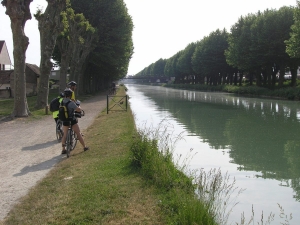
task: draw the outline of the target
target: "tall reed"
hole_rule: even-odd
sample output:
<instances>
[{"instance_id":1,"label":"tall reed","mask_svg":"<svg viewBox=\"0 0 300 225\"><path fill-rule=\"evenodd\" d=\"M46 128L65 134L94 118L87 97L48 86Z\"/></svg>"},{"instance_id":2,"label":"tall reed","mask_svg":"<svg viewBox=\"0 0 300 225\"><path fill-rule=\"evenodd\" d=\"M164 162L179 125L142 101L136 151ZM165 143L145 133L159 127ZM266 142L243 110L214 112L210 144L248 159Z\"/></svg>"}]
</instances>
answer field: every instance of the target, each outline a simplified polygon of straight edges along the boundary
<instances>
[{"instance_id":1,"label":"tall reed","mask_svg":"<svg viewBox=\"0 0 300 225\"><path fill-rule=\"evenodd\" d=\"M185 159L179 161L179 158L185 156L179 155L176 159L174 155L176 143L180 140L184 139L182 133L178 135L174 134L172 125L167 119L163 119L156 129L152 126L148 127L138 128L131 149L131 165L146 178L147 181L155 186L160 190L161 206L169 216L170 220L170 224L213 224L224 225L228 224L229 216L233 209L238 203L238 197L246 189L236 188L235 178L231 179L228 173L222 174L221 169L213 169L206 171L203 169L191 171L187 164L192 155L187 155ZM260 225L269 224L274 221L275 214L271 212L266 218L262 211L259 221L255 221L254 212L253 207L251 218L247 221L243 213L241 216L241 221L235 224L245 225L256 224ZM287 216L284 212L283 208L278 204L280 209L280 217L284 220L281 224L288 225L290 220L292 219L292 215Z\"/></svg>"},{"instance_id":2,"label":"tall reed","mask_svg":"<svg viewBox=\"0 0 300 225\"><path fill-rule=\"evenodd\" d=\"M175 135L172 130L172 126L167 120L163 120L157 128L150 127L137 130L134 141L131 147L131 161L133 166L146 178L165 194L162 195L161 207L169 214L172 219L174 224L226 224L228 216L225 214L227 205L223 202L228 202L232 193L236 190L234 183L229 184L229 177L227 174L223 177L220 170L211 170L208 174L204 170L196 171L189 171L187 164L189 156L179 164L179 160L174 158L174 150L177 142L183 138L182 134Z\"/></svg>"}]
</instances>

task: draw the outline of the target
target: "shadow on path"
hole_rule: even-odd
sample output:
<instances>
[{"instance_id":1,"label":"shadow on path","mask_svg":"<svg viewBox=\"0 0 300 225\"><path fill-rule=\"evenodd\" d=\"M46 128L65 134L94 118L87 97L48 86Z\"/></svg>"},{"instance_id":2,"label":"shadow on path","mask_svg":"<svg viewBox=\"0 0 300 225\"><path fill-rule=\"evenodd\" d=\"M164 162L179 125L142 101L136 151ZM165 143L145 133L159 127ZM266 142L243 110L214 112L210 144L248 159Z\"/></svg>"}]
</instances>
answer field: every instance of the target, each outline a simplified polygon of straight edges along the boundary
<instances>
[{"instance_id":1,"label":"shadow on path","mask_svg":"<svg viewBox=\"0 0 300 225\"><path fill-rule=\"evenodd\" d=\"M33 172L44 170L46 170L50 169L59 162L62 158L62 157L63 156L59 155L54 157L53 158L46 161L41 162L41 163L30 166L26 166L18 173L13 175L14 177L21 176L22 176L28 173Z\"/></svg>"},{"instance_id":2,"label":"shadow on path","mask_svg":"<svg viewBox=\"0 0 300 225\"><path fill-rule=\"evenodd\" d=\"M38 150L42 149L47 148L54 145L55 144L59 143L58 142L57 140L52 140L54 141L49 141L45 143L41 143L30 146L24 147L23 146L22 151Z\"/></svg>"}]
</instances>

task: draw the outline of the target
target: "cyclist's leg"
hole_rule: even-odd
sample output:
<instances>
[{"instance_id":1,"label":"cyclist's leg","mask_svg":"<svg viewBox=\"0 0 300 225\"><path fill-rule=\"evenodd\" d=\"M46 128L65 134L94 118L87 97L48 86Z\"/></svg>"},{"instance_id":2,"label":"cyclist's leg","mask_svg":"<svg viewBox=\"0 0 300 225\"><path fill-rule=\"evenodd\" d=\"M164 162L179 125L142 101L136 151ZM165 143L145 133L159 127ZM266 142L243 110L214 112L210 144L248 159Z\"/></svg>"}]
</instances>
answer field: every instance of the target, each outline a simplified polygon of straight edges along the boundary
<instances>
[{"instance_id":1,"label":"cyclist's leg","mask_svg":"<svg viewBox=\"0 0 300 225\"><path fill-rule=\"evenodd\" d=\"M72 140L71 141L72 137L72 131L73 130L69 129L67 131L67 136L66 140L67 138L66 145L66 153L68 158L70 156L70 152L72 149L72 142L71 144Z\"/></svg>"},{"instance_id":2,"label":"cyclist's leg","mask_svg":"<svg viewBox=\"0 0 300 225\"><path fill-rule=\"evenodd\" d=\"M76 134L79 141L84 148L84 149L88 148L85 144L84 140L80 132L80 129L77 123L73 125L72 128Z\"/></svg>"},{"instance_id":3,"label":"cyclist's leg","mask_svg":"<svg viewBox=\"0 0 300 225\"><path fill-rule=\"evenodd\" d=\"M65 149L66 139L68 131L68 129L69 125L66 125L70 122L63 122L63 130L62 145L62 153Z\"/></svg>"}]
</instances>

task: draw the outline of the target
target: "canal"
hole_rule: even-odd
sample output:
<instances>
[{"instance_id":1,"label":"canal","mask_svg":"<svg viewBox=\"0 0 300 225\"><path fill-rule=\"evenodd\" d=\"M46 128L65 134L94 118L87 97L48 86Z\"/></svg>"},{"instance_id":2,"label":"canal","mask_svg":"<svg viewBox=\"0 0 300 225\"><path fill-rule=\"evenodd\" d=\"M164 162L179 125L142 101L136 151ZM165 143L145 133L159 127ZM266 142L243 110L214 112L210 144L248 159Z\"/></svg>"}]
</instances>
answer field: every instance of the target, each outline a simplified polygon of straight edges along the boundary
<instances>
[{"instance_id":1,"label":"canal","mask_svg":"<svg viewBox=\"0 0 300 225\"><path fill-rule=\"evenodd\" d=\"M188 164L190 170L201 169L208 171L213 168L220 168L224 175L227 171L231 178L236 180L235 187L246 189L237 197L238 205L234 207L229 217L228 224L240 223L241 215L244 211L246 221L250 219L253 207L255 215L255 224L260 221L262 210L264 215L264 222L271 212L275 214L274 221L270 224L279 224L285 220L279 216L281 212L278 203L282 208L288 219L292 213L292 219L289 224L300 224L300 102L241 97L232 94L203 92L133 84L127 84L130 105L135 116L137 127L144 129L148 127L154 129L165 120L172 125L173 133L184 137L176 143L174 154L189 157Z\"/></svg>"}]
</instances>

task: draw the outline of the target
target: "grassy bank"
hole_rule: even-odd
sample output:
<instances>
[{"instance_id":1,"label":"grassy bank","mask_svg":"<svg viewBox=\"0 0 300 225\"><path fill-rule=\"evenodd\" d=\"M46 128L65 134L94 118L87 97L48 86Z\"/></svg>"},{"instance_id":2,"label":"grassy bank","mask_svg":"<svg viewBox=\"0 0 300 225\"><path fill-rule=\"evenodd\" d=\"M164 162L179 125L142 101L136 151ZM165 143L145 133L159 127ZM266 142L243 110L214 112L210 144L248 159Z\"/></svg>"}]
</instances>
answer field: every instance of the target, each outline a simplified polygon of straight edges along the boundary
<instances>
[{"instance_id":1,"label":"grassy bank","mask_svg":"<svg viewBox=\"0 0 300 225\"><path fill-rule=\"evenodd\" d=\"M0 119L4 117L10 116L13 110L14 106L14 98L10 98L4 99L0 98ZM31 113L31 118L40 118L40 117L45 115L45 109L36 110L35 108L37 97L38 96L28 96L27 99L28 106ZM48 100L50 104L50 102L52 99L58 96L57 90L52 89L49 92ZM92 96L90 95L84 95L79 98L81 100L83 100L88 98ZM49 113L50 114L51 114L50 110Z\"/></svg>"},{"instance_id":2,"label":"grassy bank","mask_svg":"<svg viewBox=\"0 0 300 225\"><path fill-rule=\"evenodd\" d=\"M222 176L221 171L212 170L208 173L201 171L196 175L187 176L183 171L183 167L173 163L172 149L166 144L162 149L156 136L150 139L147 130L135 130L133 114L129 111L110 111L108 115L105 110L99 114L92 125L85 132L85 138L91 150L83 153L80 143L71 154L71 158L63 160L40 182L33 188L29 192L11 212L8 218L0 224L134 224L226 224L228 214L224 208L236 190L233 184L228 183L228 176ZM168 132L159 132L155 129L154 133L159 134L160 138L168 140ZM120 88L118 94L122 96L126 94L124 88Z\"/></svg>"},{"instance_id":3,"label":"grassy bank","mask_svg":"<svg viewBox=\"0 0 300 225\"><path fill-rule=\"evenodd\" d=\"M12 98L4 99L0 98L0 119L4 117L10 116L14 108L14 98ZM27 97L27 101L29 109L32 114L32 118L38 118L41 116L45 115L45 109L36 110L35 108L37 96L29 96L31 97ZM51 90L49 94L49 102L55 97L57 96L57 90ZM50 111L49 113L51 113Z\"/></svg>"},{"instance_id":4,"label":"grassy bank","mask_svg":"<svg viewBox=\"0 0 300 225\"><path fill-rule=\"evenodd\" d=\"M133 115L130 110L126 111L111 111L107 115L105 109L96 119L93 124L85 133L85 138L90 147L89 151L83 153L80 145L72 152L70 158L62 160L46 177L33 188L29 192L11 212L9 216L0 224L141 224L217 224L215 212L212 205L206 204L196 198L194 188L198 187L198 196L206 191L200 191L199 187L204 187L203 183L199 185L194 183L191 177L186 176L172 161L172 153L168 147L160 151L157 140L148 138L143 131L136 131ZM126 95L124 88L120 88L117 95ZM211 199L207 202L212 203Z\"/></svg>"},{"instance_id":5,"label":"grassy bank","mask_svg":"<svg viewBox=\"0 0 300 225\"><path fill-rule=\"evenodd\" d=\"M93 124L85 133L85 138L90 147L89 151L83 153L80 145L71 153L71 157L62 161L39 183L22 199L21 203L14 208L3 224L121 224L165 224L157 203L159 201L154 193L153 187L147 185L140 175L133 171L130 165L129 150L133 134L135 130L133 117L130 111L112 111L107 114L103 112L97 117Z\"/></svg>"}]
</instances>

